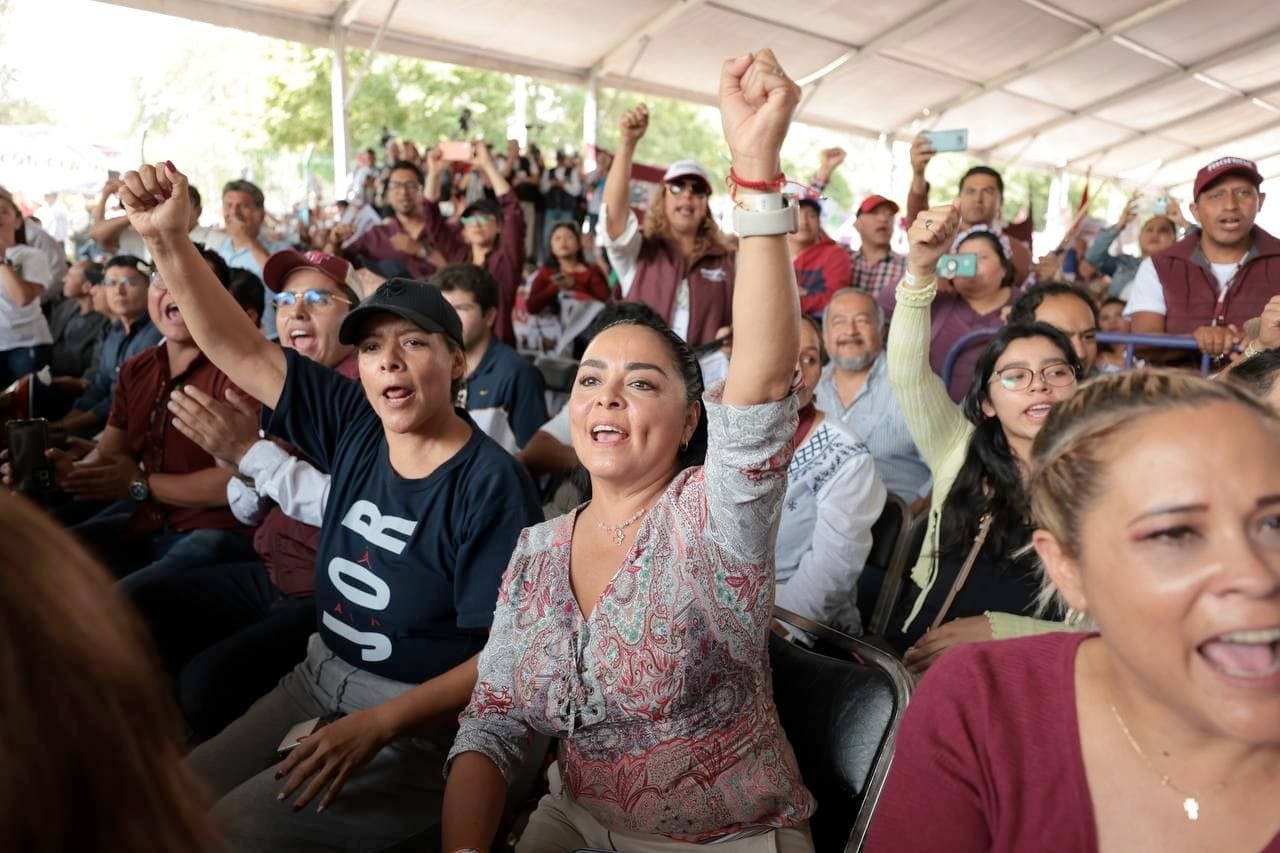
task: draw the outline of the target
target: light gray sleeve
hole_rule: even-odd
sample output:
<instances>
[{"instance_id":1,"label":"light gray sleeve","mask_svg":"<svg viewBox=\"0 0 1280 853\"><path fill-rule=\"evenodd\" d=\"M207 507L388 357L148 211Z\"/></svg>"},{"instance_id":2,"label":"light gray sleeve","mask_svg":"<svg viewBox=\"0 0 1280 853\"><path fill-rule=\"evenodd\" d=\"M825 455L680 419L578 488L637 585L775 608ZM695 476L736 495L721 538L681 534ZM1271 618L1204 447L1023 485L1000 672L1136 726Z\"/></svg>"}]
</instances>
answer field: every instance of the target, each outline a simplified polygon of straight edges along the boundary
<instances>
[{"instance_id":1,"label":"light gray sleeve","mask_svg":"<svg viewBox=\"0 0 1280 853\"><path fill-rule=\"evenodd\" d=\"M238 464L240 472L253 479L256 492L263 497L274 501L286 515L295 520L316 527L321 526L331 483L330 475L323 473L307 462L292 455L274 443L264 439L255 443Z\"/></svg>"},{"instance_id":2,"label":"light gray sleeve","mask_svg":"<svg viewBox=\"0 0 1280 853\"><path fill-rule=\"evenodd\" d=\"M771 565L775 539L787 483L787 468L794 451L792 444L797 423L795 394L780 401L743 407L726 406L719 401L720 389L704 394L703 402L708 428L708 447L704 469L709 529L713 540L719 547L748 562Z\"/></svg>"}]
</instances>

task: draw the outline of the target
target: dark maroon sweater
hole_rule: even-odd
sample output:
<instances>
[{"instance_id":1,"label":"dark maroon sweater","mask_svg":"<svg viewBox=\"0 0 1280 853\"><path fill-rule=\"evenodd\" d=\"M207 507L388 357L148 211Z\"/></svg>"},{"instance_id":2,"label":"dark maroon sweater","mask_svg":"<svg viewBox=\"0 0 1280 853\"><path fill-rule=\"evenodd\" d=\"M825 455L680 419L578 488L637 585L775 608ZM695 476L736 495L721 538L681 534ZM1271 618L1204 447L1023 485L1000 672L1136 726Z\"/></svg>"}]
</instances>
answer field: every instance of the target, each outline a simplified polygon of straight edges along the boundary
<instances>
[{"instance_id":1,"label":"dark maroon sweater","mask_svg":"<svg viewBox=\"0 0 1280 853\"><path fill-rule=\"evenodd\" d=\"M1033 637L965 645L947 652L930 671L912 696L898 735L892 767L874 816L865 853L1025 853L1097 853L1097 835L1081 750L1075 695L1075 654L1089 633L1054 633ZM1262 853L1280 853L1279 835Z\"/></svg>"}]
</instances>

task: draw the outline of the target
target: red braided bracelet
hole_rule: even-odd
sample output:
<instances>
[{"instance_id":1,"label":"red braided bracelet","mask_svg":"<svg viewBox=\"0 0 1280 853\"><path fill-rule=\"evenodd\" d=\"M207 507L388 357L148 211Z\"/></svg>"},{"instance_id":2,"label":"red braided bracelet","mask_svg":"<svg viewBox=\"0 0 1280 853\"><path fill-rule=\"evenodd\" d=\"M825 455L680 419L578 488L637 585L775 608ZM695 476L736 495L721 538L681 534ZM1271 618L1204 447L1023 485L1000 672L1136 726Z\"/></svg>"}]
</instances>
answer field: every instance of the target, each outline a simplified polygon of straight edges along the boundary
<instances>
[{"instance_id":1,"label":"red braided bracelet","mask_svg":"<svg viewBox=\"0 0 1280 853\"><path fill-rule=\"evenodd\" d=\"M787 181L784 173L779 173L776 178L766 181L750 181L738 176L731 166L728 177L731 183L741 188L764 192L768 191L779 192L786 186Z\"/></svg>"}]
</instances>

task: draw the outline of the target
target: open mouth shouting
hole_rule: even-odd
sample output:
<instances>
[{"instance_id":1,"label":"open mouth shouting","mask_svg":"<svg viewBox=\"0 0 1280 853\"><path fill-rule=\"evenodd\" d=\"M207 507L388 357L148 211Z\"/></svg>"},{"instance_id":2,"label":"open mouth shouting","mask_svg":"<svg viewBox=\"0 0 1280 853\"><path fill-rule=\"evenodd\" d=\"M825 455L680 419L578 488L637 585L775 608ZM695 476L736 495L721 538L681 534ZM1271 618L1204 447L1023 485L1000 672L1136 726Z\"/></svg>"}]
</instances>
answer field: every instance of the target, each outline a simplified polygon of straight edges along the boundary
<instances>
[{"instance_id":1,"label":"open mouth shouting","mask_svg":"<svg viewBox=\"0 0 1280 853\"><path fill-rule=\"evenodd\" d=\"M1280 687L1280 627L1234 631L1222 634L1208 640L1197 647L1197 652L1212 670L1232 680L1243 681L1255 686Z\"/></svg>"},{"instance_id":2,"label":"open mouth shouting","mask_svg":"<svg viewBox=\"0 0 1280 853\"><path fill-rule=\"evenodd\" d=\"M598 446L615 446L624 443L629 437L629 433L621 426L610 423L599 423L591 427L589 431L592 443Z\"/></svg>"}]
</instances>

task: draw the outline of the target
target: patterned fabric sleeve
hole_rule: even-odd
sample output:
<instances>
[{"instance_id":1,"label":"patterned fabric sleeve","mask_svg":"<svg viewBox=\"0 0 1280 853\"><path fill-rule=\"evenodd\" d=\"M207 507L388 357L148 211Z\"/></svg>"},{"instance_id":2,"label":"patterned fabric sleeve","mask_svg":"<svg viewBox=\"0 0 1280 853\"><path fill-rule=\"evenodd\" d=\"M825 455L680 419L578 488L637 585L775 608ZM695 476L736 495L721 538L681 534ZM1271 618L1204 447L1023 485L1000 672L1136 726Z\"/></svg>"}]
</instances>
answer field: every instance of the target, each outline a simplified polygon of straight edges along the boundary
<instances>
[{"instance_id":1,"label":"patterned fabric sleeve","mask_svg":"<svg viewBox=\"0 0 1280 853\"><path fill-rule=\"evenodd\" d=\"M515 624L521 593L519 587L529 560L528 529L522 531L510 565L503 579L487 642L479 657L477 681L470 702L460 716L459 729L445 766L446 777L453 758L465 752L478 752L490 759L508 782L523 762L533 735L516 706L514 676L517 660L515 640Z\"/></svg>"},{"instance_id":2,"label":"patterned fabric sleeve","mask_svg":"<svg viewBox=\"0 0 1280 853\"><path fill-rule=\"evenodd\" d=\"M705 481L709 530L713 541L725 551L751 563L770 564L787 481L787 468L794 451L792 442L797 424L795 393L780 401L743 407L732 407L721 403L722 386L703 394L708 430L708 449L703 470Z\"/></svg>"}]
</instances>

